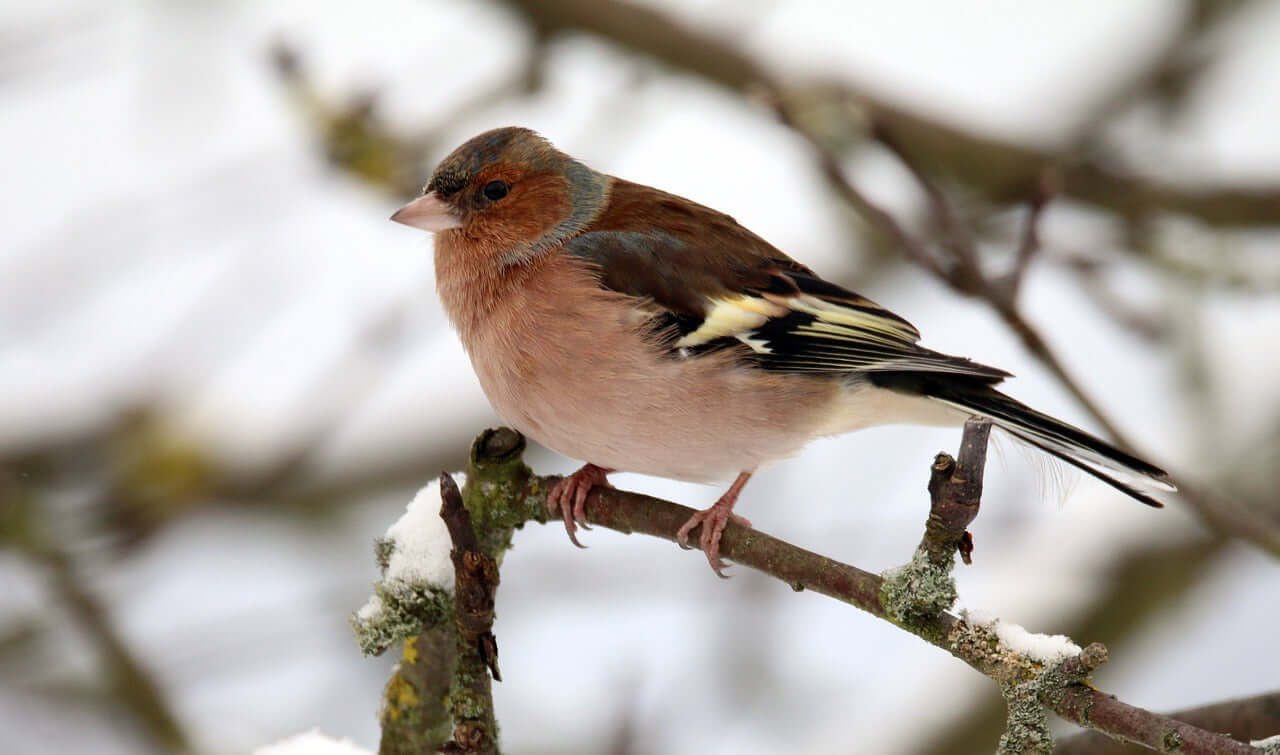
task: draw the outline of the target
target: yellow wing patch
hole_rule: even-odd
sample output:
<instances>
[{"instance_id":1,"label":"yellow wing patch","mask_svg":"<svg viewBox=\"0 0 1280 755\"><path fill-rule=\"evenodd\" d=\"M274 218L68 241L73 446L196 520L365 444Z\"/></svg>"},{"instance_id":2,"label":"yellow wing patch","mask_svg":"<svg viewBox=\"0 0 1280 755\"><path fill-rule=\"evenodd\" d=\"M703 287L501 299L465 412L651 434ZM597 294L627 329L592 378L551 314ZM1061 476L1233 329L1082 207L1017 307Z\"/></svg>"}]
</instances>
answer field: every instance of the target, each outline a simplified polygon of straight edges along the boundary
<instances>
[{"instance_id":1,"label":"yellow wing patch","mask_svg":"<svg viewBox=\"0 0 1280 755\"><path fill-rule=\"evenodd\" d=\"M712 300L711 307L700 326L695 330L682 337L675 345L681 348L698 346L723 337L733 337L744 338L749 337L751 332L765 324L769 319L782 316L787 312L787 308L755 296L745 295L731 298Z\"/></svg>"},{"instance_id":2,"label":"yellow wing patch","mask_svg":"<svg viewBox=\"0 0 1280 755\"><path fill-rule=\"evenodd\" d=\"M899 320L847 307L806 294L793 297L787 297L787 301L791 309L815 315L821 321L835 325L884 334L897 341L916 342L919 338L919 333L914 327Z\"/></svg>"},{"instance_id":3,"label":"yellow wing patch","mask_svg":"<svg viewBox=\"0 0 1280 755\"><path fill-rule=\"evenodd\" d=\"M771 320L783 317L792 312L800 312L813 315L814 323L797 329L813 337L828 338L840 341L856 340L891 347L914 343L919 336L913 327L898 320L850 308L809 295L783 296L765 294L764 296L746 295L710 300L710 308L701 325L677 341L675 347L684 348L700 346L725 337L737 338L758 352L768 353L772 352L754 333Z\"/></svg>"},{"instance_id":4,"label":"yellow wing patch","mask_svg":"<svg viewBox=\"0 0 1280 755\"><path fill-rule=\"evenodd\" d=\"M928 350L918 345L919 333L911 324L866 299L819 280L797 274L791 277L795 291L783 294L784 284L752 293L729 293L705 299L705 314L695 328L673 343L682 357L695 358L707 344L716 349L722 339L735 339L756 352L752 364L764 369L788 372L835 373L898 371L971 375L997 383L1009 373L964 359Z\"/></svg>"}]
</instances>

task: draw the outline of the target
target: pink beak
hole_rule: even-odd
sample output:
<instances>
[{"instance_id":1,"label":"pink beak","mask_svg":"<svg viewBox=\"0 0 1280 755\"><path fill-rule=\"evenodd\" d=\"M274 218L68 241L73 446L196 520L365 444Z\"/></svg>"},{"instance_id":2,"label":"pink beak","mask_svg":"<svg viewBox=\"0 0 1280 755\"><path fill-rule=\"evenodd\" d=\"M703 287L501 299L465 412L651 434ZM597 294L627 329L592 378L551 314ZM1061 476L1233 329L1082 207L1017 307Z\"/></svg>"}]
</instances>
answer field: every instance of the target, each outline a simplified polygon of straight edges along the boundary
<instances>
[{"instance_id":1,"label":"pink beak","mask_svg":"<svg viewBox=\"0 0 1280 755\"><path fill-rule=\"evenodd\" d=\"M429 231L437 232L460 227L461 223L447 203L441 199L433 192L429 192L423 196L401 207L389 219L413 227Z\"/></svg>"}]
</instances>

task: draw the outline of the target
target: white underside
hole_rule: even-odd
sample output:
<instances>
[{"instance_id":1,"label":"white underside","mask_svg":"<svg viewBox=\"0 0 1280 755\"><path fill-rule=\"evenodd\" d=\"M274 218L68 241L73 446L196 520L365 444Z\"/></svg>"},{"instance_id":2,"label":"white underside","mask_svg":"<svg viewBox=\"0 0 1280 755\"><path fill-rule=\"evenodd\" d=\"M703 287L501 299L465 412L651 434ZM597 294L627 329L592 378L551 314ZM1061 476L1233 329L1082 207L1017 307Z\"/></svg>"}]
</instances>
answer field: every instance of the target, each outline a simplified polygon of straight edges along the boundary
<instances>
[{"instance_id":1,"label":"white underside","mask_svg":"<svg viewBox=\"0 0 1280 755\"><path fill-rule=\"evenodd\" d=\"M930 398L915 396L876 387L867 383L862 383L842 391L841 398L817 434L824 436L844 434L869 427L895 424L933 426L960 426L971 414Z\"/></svg>"}]
</instances>

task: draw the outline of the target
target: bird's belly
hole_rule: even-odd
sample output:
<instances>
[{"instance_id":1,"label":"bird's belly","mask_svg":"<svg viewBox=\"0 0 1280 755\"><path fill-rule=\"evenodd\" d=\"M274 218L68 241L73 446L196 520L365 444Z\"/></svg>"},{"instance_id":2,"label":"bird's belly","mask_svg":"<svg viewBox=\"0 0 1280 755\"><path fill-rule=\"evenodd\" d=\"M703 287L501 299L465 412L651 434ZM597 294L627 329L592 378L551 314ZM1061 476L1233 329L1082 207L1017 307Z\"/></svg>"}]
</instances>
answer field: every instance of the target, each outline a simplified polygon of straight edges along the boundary
<instances>
[{"instance_id":1,"label":"bird's belly","mask_svg":"<svg viewBox=\"0 0 1280 755\"><path fill-rule=\"evenodd\" d=\"M795 454L822 431L824 413L840 382L828 379L786 379L712 355L685 360L655 353L652 345L635 343L628 348L611 350L572 349L555 359L517 355L501 364L475 364L482 386L498 414L518 430L561 454L608 468L690 481L707 482L727 479L769 461Z\"/></svg>"}]
</instances>

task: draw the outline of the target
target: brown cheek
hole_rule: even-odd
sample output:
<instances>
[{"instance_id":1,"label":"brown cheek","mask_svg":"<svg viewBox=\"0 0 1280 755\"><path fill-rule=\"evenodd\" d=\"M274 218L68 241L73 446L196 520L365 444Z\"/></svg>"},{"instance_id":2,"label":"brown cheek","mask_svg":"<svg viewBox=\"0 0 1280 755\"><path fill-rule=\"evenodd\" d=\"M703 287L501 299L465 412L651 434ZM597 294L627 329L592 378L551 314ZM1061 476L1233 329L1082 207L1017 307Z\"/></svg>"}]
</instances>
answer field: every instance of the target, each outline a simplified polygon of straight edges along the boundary
<instances>
[{"instance_id":1,"label":"brown cheek","mask_svg":"<svg viewBox=\"0 0 1280 755\"><path fill-rule=\"evenodd\" d=\"M571 213L567 181L559 176L534 176L518 182L509 195L475 217L468 228L468 234L486 241L504 251L513 247L536 242Z\"/></svg>"}]
</instances>

